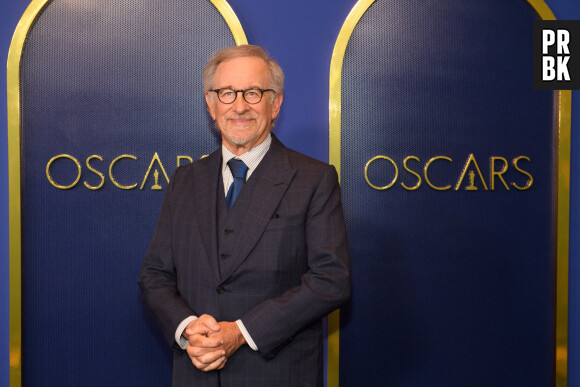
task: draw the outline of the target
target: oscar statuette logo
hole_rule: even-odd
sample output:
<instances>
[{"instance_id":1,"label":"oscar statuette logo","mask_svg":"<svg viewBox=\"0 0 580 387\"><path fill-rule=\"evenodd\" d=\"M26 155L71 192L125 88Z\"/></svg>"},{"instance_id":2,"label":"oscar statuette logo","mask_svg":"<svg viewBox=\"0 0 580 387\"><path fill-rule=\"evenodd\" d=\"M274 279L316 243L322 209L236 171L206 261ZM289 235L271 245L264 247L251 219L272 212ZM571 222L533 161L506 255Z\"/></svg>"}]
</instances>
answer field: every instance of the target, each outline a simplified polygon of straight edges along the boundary
<instances>
[{"instance_id":1,"label":"oscar statuette logo","mask_svg":"<svg viewBox=\"0 0 580 387\"><path fill-rule=\"evenodd\" d=\"M151 190L162 190L162 188L159 184L159 173L157 169L154 172L154 176L155 182L153 186L152 185Z\"/></svg>"},{"instance_id":2,"label":"oscar statuette logo","mask_svg":"<svg viewBox=\"0 0 580 387\"><path fill-rule=\"evenodd\" d=\"M466 187L466 190L471 191L475 191L479 189L474 185L475 179L475 173L472 169L469 173L469 179L470 183L469 186Z\"/></svg>"}]
</instances>

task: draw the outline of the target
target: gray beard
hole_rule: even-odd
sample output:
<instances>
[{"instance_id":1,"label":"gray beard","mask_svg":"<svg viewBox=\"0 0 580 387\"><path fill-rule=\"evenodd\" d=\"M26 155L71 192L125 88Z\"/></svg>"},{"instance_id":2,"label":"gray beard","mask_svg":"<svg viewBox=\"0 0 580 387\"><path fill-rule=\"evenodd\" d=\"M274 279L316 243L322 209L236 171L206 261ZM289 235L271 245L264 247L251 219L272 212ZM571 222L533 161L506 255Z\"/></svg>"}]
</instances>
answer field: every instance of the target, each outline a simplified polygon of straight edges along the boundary
<instances>
[{"instance_id":1,"label":"gray beard","mask_svg":"<svg viewBox=\"0 0 580 387\"><path fill-rule=\"evenodd\" d=\"M246 145L249 141L250 143L251 138L245 137L244 138L240 137L226 136L229 141L230 142L236 145L241 146ZM222 136L224 136L223 133Z\"/></svg>"}]
</instances>

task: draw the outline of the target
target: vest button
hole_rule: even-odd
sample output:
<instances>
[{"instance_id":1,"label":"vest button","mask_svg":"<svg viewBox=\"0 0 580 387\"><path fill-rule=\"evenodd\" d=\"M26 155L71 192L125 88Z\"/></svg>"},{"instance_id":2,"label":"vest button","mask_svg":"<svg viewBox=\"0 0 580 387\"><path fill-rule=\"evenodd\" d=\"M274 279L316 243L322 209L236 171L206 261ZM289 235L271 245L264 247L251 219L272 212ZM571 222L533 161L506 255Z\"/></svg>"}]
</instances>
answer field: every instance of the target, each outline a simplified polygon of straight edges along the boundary
<instances>
[{"instance_id":1,"label":"vest button","mask_svg":"<svg viewBox=\"0 0 580 387\"><path fill-rule=\"evenodd\" d=\"M232 230L228 229L224 229L224 233L225 235L229 235L230 234Z\"/></svg>"},{"instance_id":2,"label":"vest button","mask_svg":"<svg viewBox=\"0 0 580 387\"><path fill-rule=\"evenodd\" d=\"M222 259L226 259L228 256L228 254L222 253L221 255L220 253L220 258Z\"/></svg>"},{"instance_id":3,"label":"vest button","mask_svg":"<svg viewBox=\"0 0 580 387\"><path fill-rule=\"evenodd\" d=\"M223 286L219 286L216 288L216 292L219 294L223 294L225 292L225 288Z\"/></svg>"}]
</instances>

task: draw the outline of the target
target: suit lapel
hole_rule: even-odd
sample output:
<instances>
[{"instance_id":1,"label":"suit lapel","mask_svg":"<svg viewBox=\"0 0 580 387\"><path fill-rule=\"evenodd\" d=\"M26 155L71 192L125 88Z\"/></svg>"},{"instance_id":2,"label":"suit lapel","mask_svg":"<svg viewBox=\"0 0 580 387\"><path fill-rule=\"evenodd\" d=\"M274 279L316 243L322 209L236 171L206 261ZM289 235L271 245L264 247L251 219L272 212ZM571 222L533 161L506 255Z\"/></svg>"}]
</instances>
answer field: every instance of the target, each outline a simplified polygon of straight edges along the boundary
<instances>
[{"instance_id":1,"label":"suit lapel","mask_svg":"<svg viewBox=\"0 0 580 387\"><path fill-rule=\"evenodd\" d=\"M221 176L220 172L221 164L221 147L206 158L197 161L197 168L193 168L193 195L199 227L199 231L208 257L194 257L197 259L207 259L216 279L220 280L220 274L218 265L217 244L217 221L216 217L217 199L218 180Z\"/></svg>"},{"instance_id":2,"label":"suit lapel","mask_svg":"<svg viewBox=\"0 0 580 387\"><path fill-rule=\"evenodd\" d=\"M270 149L260 164L258 168L264 168L259 175L248 207L241 223L240 232L237 237L235 253L232 257L231 264L222 269L222 281L226 281L246 258L262 236L264 231L274 212L284 195L296 171L291 167L287 155L287 149L273 135Z\"/></svg>"}]
</instances>

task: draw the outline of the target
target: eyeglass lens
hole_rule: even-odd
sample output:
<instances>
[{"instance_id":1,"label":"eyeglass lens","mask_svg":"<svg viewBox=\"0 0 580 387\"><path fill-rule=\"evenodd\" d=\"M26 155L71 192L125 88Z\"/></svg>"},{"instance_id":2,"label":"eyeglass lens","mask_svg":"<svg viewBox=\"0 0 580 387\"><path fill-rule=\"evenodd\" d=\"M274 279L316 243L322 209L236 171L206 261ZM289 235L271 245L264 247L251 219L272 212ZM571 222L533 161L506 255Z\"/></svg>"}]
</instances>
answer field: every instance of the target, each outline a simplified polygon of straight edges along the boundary
<instances>
[{"instance_id":1,"label":"eyeglass lens","mask_svg":"<svg viewBox=\"0 0 580 387\"><path fill-rule=\"evenodd\" d=\"M218 92L218 97L221 102L226 104L233 103L237 97L238 92L242 92L244 100L248 103L255 104L261 101L263 92L259 89L253 88L252 89L240 90L236 91L232 89L220 89Z\"/></svg>"}]
</instances>

